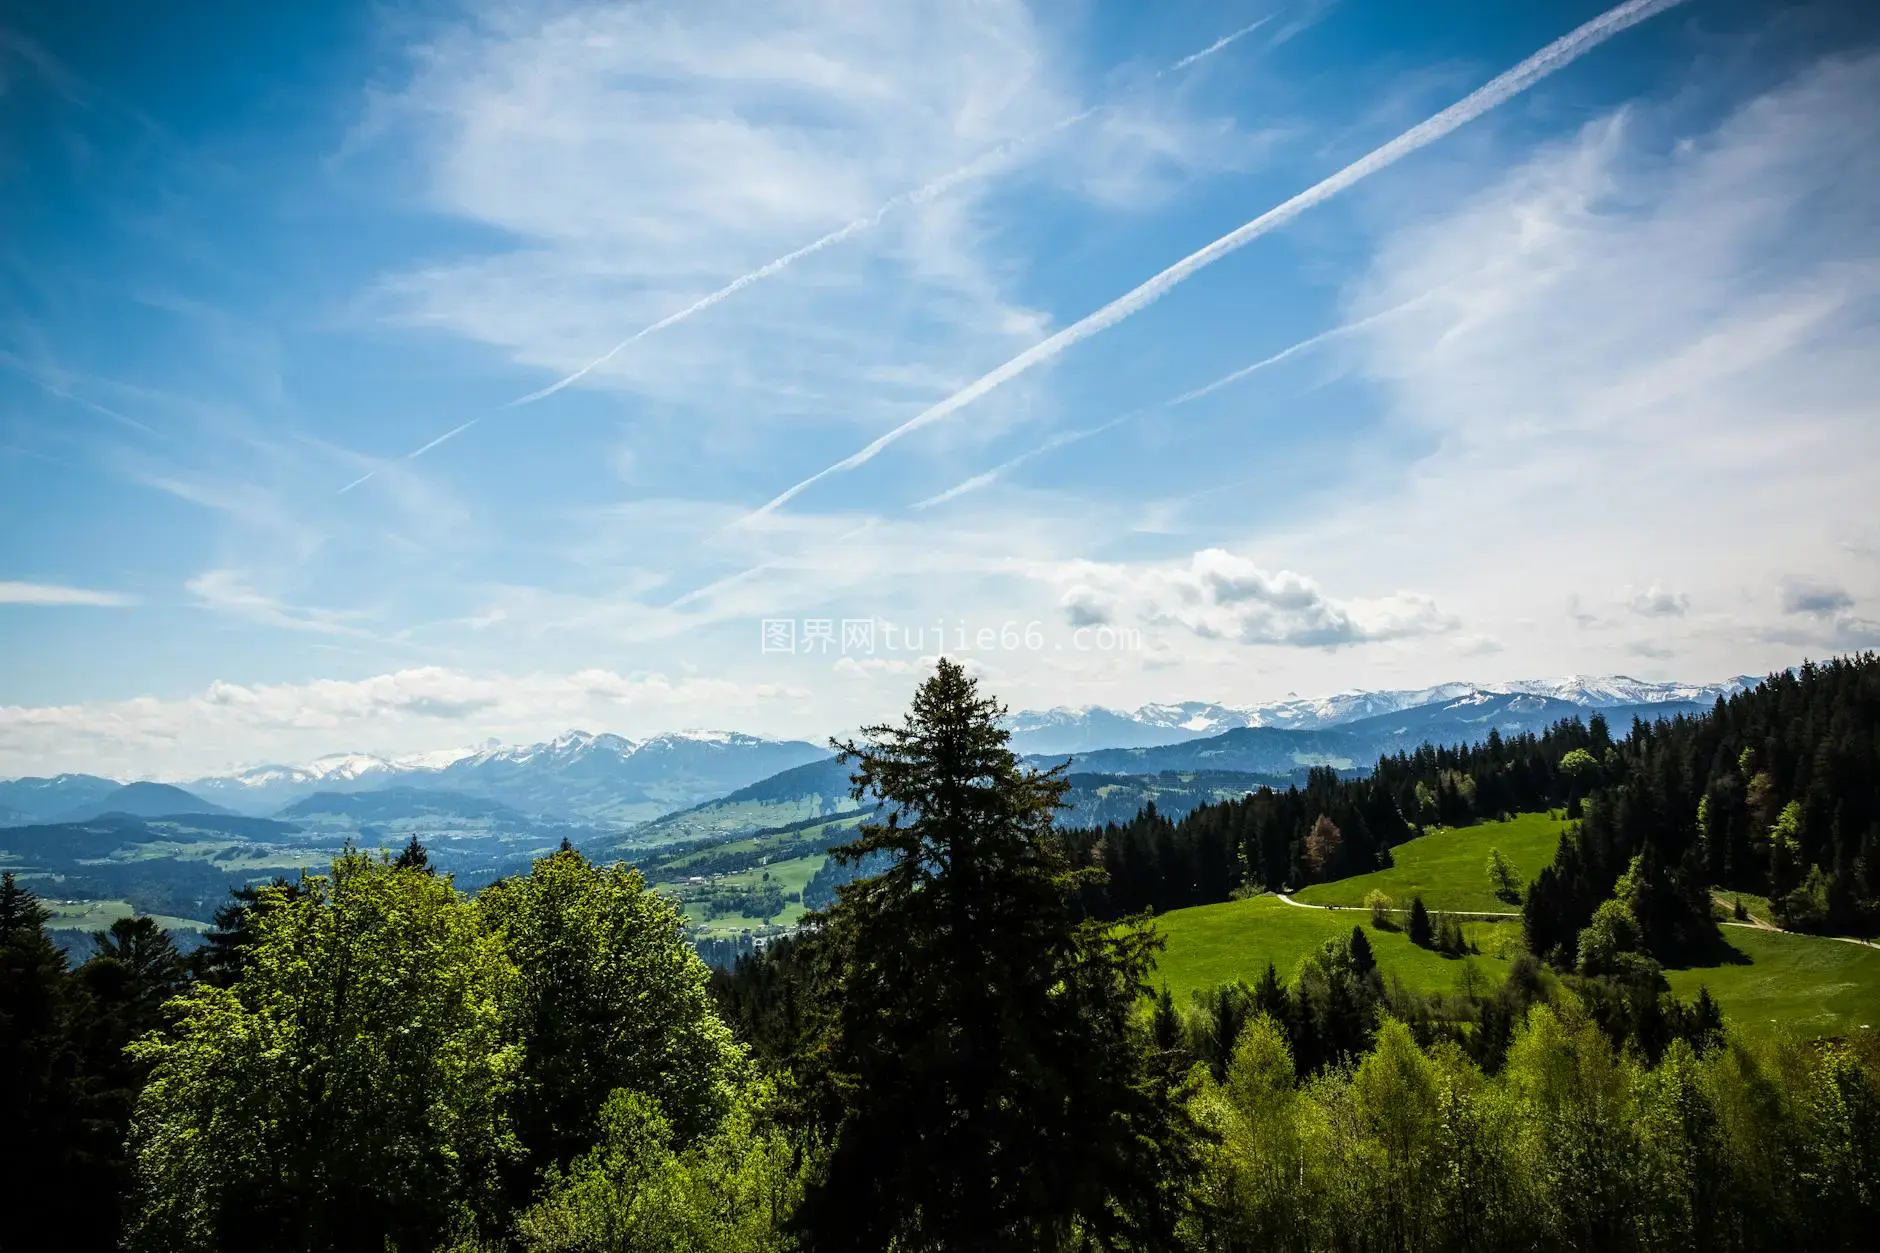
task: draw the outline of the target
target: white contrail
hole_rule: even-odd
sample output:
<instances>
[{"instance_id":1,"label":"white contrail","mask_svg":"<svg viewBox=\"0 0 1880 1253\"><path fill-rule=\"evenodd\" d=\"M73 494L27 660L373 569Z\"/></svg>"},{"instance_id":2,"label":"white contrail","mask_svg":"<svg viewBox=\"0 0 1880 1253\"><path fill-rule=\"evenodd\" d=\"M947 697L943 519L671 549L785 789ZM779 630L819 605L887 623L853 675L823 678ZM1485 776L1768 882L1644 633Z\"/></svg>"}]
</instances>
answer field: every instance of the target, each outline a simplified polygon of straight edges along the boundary
<instances>
[{"instance_id":1,"label":"white contrail","mask_svg":"<svg viewBox=\"0 0 1880 1253\"><path fill-rule=\"evenodd\" d=\"M473 417L407 454L401 459L407 461L414 460L472 427L482 418ZM383 466L373 468L341 488L336 495L344 495L374 478L379 474Z\"/></svg>"},{"instance_id":2,"label":"white contrail","mask_svg":"<svg viewBox=\"0 0 1880 1253\"><path fill-rule=\"evenodd\" d=\"M1093 106L1038 131L1001 143L967 163L915 189L895 195L867 216L857 218L829 233L734 280L685 307L638 330L586 364L550 384L498 406L494 413L533 403L569 387L639 341L710 308L751 285L776 274L800 260L824 250L882 222L891 212L930 200L998 165L1016 152L1079 123L1099 110ZM487 414L471 418L404 456L407 461L416 459L478 423ZM341 496L377 476L376 467L339 490Z\"/></svg>"},{"instance_id":3,"label":"white contrail","mask_svg":"<svg viewBox=\"0 0 1880 1253\"><path fill-rule=\"evenodd\" d=\"M912 509L919 511L947 502L991 484L1019 466L1064 446L1098 434L1147 414L1174 408L1203 398L1251 375L1319 345L1363 329L1427 302L1440 288L1423 294L1379 312L1317 333L1200 387L1094 427L1055 437L1032 449L915 504Z\"/></svg>"},{"instance_id":4,"label":"white contrail","mask_svg":"<svg viewBox=\"0 0 1880 1253\"><path fill-rule=\"evenodd\" d=\"M1023 464L1058 449L1094 436L1117 426L1140 414L1131 413L1094 427L1068 432L1055 437L1003 463L959 483L934 496L922 500L910 507L915 511L921 511L939 505L988 485Z\"/></svg>"},{"instance_id":5,"label":"white contrail","mask_svg":"<svg viewBox=\"0 0 1880 1253\"><path fill-rule=\"evenodd\" d=\"M715 305L744 288L784 270L792 264L877 225L895 210L927 201L999 164L1017 151L1083 121L1097 111L1094 106L1030 134L1001 143L970 162L915 189L895 195L872 213L854 220L804 246L734 280L688 306L637 331L594 360L548 386L505 403L501 408L511 408L537 401L566 388L635 343Z\"/></svg>"},{"instance_id":6,"label":"white contrail","mask_svg":"<svg viewBox=\"0 0 1880 1253\"><path fill-rule=\"evenodd\" d=\"M715 305L745 287L780 272L792 264L881 223L893 211L927 201L992 168L1020 150L1086 120L1101 108L1095 105L1027 135L1001 143L970 162L914 190L898 194L882 204L871 214L860 217L804 246L738 278L687 307L641 329L583 367L548 386L508 402L503 409L538 401L571 385L636 342ZM1174 73L1214 54L1273 20L1270 14L1219 39L1207 47L1178 60L1161 73Z\"/></svg>"},{"instance_id":7,"label":"white contrail","mask_svg":"<svg viewBox=\"0 0 1880 1253\"><path fill-rule=\"evenodd\" d=\"M1436 294L1439 288L1373 314L1331 328L1308 337L1200 387L1181 394L1165 402L1162 407L1173 407L1203 398L1259 371L1270 367L1317 346L1367 328L1425 303Z\"/></svg>"},{"instance_id":8,"label":"white contrail","mask_svg":"<svg viewBox=\"0 0 1880 1253\"><path fill-rule=\"evenodd\" d=\"M681 595L664 606L668 610L677 609L708 596L722 589L745 581L759 574L786 564L786 558L778 557L763 561L754 566L720 578L708 584ZM837 547L873 529L877 524L877 519L870 517L858 526L838 536L830 542L830 547Z\"/></svg>"},{"instance_id":9,"label":"white contrail","mask_svg":"<svg viewBox=\"0 0 1880 1253\"><path fill-rule=\"evenodd\" d=\"M1216 53L1244 37L1253 33L1271 21L1275 15L1269 14L1240 29L1222 37L1205 48L1181 58L1157 75L1177 72L1199 61Z\"/></svg>"},{"instance_id":10,"label":"white contrail","mask_svg":"<svg viewBox=\"0 0 1880 1253\"><path fill-rule=\"evenodd\" d=\"M1092 106L1027 135L1002 142L971 161L915 189L895 195L870 214L851 221L833 231L730 282L688 306L638 330L596 358L545 387L497 406L496 412L533 403L569 387L639 341L714 306L748 286L779 273L791 265L877 225L896 210L925 202L991 169L1019 151L1090 118L1104 106ZM1217 52L1272 20L1270 15L1220 39L1200 51L1184 57L1156 74L1156 78L1182 69ZM480 422L485 415L477 415L404 456L403 460L414 460ZM376 477L382 467L373 469L339 489L342 496Z\"/></svg>"},{"instance_id":11,"label":"white contrail","mask_svg":"<svg viewBox=\"0 0 1880 1253\"><path fill-rule=\"evenodd\" d=\"M1190 276L1322 202L1500 105L1621 31L1680 3L1684 0L1628 0L1559 39L1468 96L1297 195L1179 261L1107 305L1034 346L868 444L858 452L795 484L747 516L747 520L773 512L824 477L858 467L904 436L948 416L1006 382L1147 307Z\"/></svg>"}]
</instances>

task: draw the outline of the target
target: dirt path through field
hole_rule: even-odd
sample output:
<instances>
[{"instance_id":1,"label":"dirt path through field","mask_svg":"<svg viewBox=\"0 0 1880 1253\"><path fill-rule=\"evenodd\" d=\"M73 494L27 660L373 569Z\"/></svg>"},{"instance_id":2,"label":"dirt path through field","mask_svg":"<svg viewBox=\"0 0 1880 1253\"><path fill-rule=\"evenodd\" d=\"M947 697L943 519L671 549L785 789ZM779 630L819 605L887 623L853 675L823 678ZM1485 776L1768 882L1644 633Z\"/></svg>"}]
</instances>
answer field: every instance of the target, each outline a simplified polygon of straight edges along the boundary
<instances>
[{"instance_id":1,"label":"dirt path through field","mask_svg":"<svg viewBox=\"0 0 1880 1253\"><path fill-rule=\"evenodd\" d=\"M1297 908L1333 911L1370 912L1367 906L1320 905L1296 901L1290 895L1283 893L1275 893L1278 899ZM1520 918L1524 915L1516 912L1468 911L1446 911L1461 919L1507 919ZM1407 908L1393 908L1387 912L1398 914L1406 914L1410 912Z\"/></svg>"}]
</instances>

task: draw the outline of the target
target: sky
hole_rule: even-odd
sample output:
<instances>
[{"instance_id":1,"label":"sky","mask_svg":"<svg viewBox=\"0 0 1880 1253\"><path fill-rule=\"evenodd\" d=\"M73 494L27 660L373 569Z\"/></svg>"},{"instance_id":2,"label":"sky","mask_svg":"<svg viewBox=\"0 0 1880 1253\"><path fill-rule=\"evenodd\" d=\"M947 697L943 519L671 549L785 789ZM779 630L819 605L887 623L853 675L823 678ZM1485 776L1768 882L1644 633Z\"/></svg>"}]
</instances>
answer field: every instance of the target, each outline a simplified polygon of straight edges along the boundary
<instances>
[{"instance_id":1,"label":"sky","mask_svg":"<svg viewBox=\"0 0 1880 1253\"><path fill-rule=\"evenodd\" d=\"M703 726L810 739L895 715L936 653L960 657L1012 708L1276 697L1584 673L1709 682L1880 644L1880 8L1856 3L1303 0L858 5L835 0L270 5L26 0L0 18L0 773L179 777L339 751L399 753L602 729L633 736Z\"/></svg>"}]
</instances>

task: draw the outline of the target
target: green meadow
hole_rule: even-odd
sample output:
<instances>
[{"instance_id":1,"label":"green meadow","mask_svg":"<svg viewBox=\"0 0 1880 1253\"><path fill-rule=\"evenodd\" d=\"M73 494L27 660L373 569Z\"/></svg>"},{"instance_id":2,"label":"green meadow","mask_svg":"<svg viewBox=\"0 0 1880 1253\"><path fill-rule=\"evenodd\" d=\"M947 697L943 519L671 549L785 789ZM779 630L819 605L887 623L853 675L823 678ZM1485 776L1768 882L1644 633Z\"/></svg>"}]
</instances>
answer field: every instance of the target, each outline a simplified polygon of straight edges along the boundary
<instances>
[{"instance_id":1,"label":"green meadow","mask_svg":"<svg viewBox=\"0 0 1880 1253\"><path fill-rule=\"evenodd\" d=\"M1490 848L1498 849L1513 866L1523 886L1552 862L1565 822L1559 815L1535 813L1458 828L1443 828L1392 848L1393 867L1332 882L1311 885L1294 894L1296 899L1310 904L1362 906L1371 890L1382 890L1398 908L1407 908L1413 896L1421 895L1428 909L1455 912L1518 912L1520 905L1507 903L1494 894L1487 869Z\"/></svg>"},{"instance_id":2,"label":"green meadow","mask_svg":"<svg viewBox=\"0 0 1880 1253\"><path fill-rule=\"evenodd\" d=\"M1720 1003L1728 1019L1750 1035L1769 1036L1788 1029L1803 1037L1850 1036L1862 1031L1880 1029L1880 949L1851 941L1728 925L1722 930L1729 950L1728 959L1714 964L1665 972L1676 994L1689 998L1704 986Z\"/></svg>"},{"instance_id":3,"label":"green meadow","mask_svg":"<svg viewBox=\"0 0 1880 1253\"><path fill-rule=\"evenodd\" d=\"M767 873L786 896L795 893L799 899L786 902L781 912L767 920L743 915L723 915L708 921L703 900L684 901L682 908L689 921L699 925L701 938L719 938L766 926L794 926L806 911L800 900L801 892L826 858L820 851L813 854L733 873L715 876L712 881L717 886L740 888L757 888Z\"/></svg>"},{"instance_id":4,"label":"green meadow","mask_svg":"<svg viewBox=\"0 0 1880 1253\"><path fill-rule=\"evenodd\" d=\"M1155 920L1167 943L1153 979L1183 1001L1190 992L1237 980L1254 982L1270 960L1285 979L1327 939L1349 935L1353 925L1363 925L1383 971L1424 992L1458 990L1467 964L1485 987L1499 980L1523 938L1519 919L1467 923L1481 956L1453 959L1411 945L1400 930L1376 931L1365 913L1291 907L1276 897L1264 896L1171 912ZM1880 948L1831 938L1731 925L1725 927L1726 953L1712 964L1665 971L1674 992L1686 998L1706 987L1738 1029L1757 1037L1790 1031L1803 1037L1846 1036L1880 1028ZM1564 825L1558 814L1527 814L1505 821L1433 832L1393 849L1393 868L1305 888L1293 898L1303 903L1360 907L1371 890L1383 890L1400 909L1419 894L1430 909L1457 912L1512 912L1517 908L1494 897L1486 869L1489 848L1499 848L1525 884L1550 861ZM1768 903L1760 897L1744 896L1751 917L1768 919Z\"/></svg>"},{"instance_id":5,"label":"green meadow","mask_svg":"<svg viewBox=\"0 0 1880 1253\"><path fill-rule=\"evenodd\" d=\"M1267 895L1173 911L1154 920L1167 945L1150 980L1158 988L1166 984L1177 1001L1185 1001L1189 993L1237 980L1254 983L1270 961L1283 979L1292 979L1304 959L1330 939L1349 936L1354 925L1362 925L1387 979L1395 975L1408 986L1424 992L1454 991L1472 974L1483 990L1501 980L1508 967L1506 955L1520 942L1519 923L1475 922L1464 927L1482 954L1465 958L1450 958L1412 945L1400 930L1381 931L1371 927L1365 915L1298 907Z\"/></svg>"},{"instance_id":6,"label":"green meadow","mask_svg":"<svg viewBox=\"0 0 1880 1253\"><path fill-rule=\"evenodd\" d=\"M121 900L93 900L71 901L41 900L49 914L48 929L61 930L96 931L108 929L116 920L133 916L136 912L129 902ZM156 914L153 919L165 930L201 932L208 929L208 924L198 920Z\"/></svg>"}]
</instances>

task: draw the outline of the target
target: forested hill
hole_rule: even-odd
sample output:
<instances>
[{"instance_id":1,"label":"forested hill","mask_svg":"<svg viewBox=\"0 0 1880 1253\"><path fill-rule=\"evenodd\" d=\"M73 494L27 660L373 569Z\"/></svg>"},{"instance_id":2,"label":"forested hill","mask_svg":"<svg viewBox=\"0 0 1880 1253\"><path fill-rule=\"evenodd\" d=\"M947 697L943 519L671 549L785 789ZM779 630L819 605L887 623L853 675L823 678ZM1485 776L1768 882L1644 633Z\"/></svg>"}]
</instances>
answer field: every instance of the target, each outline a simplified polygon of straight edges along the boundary
<instances>
[{"instance_id":1,"label":"forested hill","mask_svg":"<svg viewBox=\"0 0 1880 1253\"><path fill-rule=\"evenodd\" d=\"M1637 919L1647 950L1664 955L1694 941L1692 913L1709 910L1709 885L1768 896L1778 923L1797 931L1871 933L1880 922L1873 872L1880 849L1880 655L1867 653L1782 673L1717 705L1705 717L1634 727L1627 739L1591 760L1568 756L1559 769L1591 791L1582 822L1535 884L1526 907L1530 943L1541 953L1564 949L1636 861L1638 870L1628 888L1648 907Z\"/></svg>"},{"instance_id":2,"label":"forested hill","mask_svg":"<svg viewBox=\"0 0 1880 1253\"><path fill-rule=\"evenodd\" d=\"M1695 716L1633 725L1616 736L1601 717L1563 721L1541 733L1488 739L1470 747L1429 747L1384 757L1368 779L1341 779L1331 770L1314 771L1303 788L1257 791L1241 799L1198 808L1176 822L1147 809L1130 822L1071 832L1072 846L1108 872L1108 884L1092 891L1091 907L1110 915L1221 901L1241 884L1275 890L1360 873L1389 864L1390 848L1432 825L1462 825L1493 815L1563 806L1580 822L1535 886L1526 908L1531 941L1539 952L1569 957L1572 941L1638 858L1640 878L1631 883L1648 916L1639 919L1649 948L1693 943L1708 929L1709 885L1769 896L1780 921L1797 930L1869 931L1880 921L1870 874L1880 843L1880 656L1866 653L1777 674Z\"/></svg>"}]
</instances>

